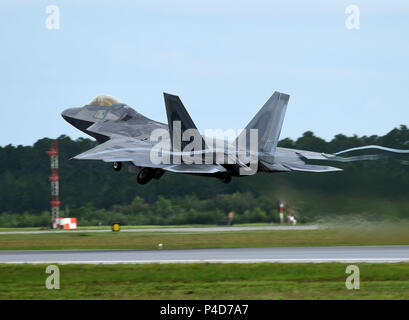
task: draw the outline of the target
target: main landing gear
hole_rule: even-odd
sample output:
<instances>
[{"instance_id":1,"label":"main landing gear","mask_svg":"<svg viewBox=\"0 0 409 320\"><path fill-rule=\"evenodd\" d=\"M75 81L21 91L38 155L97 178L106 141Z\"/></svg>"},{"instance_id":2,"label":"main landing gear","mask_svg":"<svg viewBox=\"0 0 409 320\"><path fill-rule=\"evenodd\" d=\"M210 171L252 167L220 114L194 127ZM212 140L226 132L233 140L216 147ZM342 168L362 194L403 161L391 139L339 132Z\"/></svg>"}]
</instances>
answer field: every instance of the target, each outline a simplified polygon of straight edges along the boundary
<instances>
[{"instance_id":1,"label":"main landing gear","mask_svg":"<svg viewBox=\"0 0 409 320\"><path fill-rule=\"evenodd\" d=\"M157 168L153 168L143 167L139 172L137 176L137 182L140 184L145 184L149 182L152 178L156 179L160 179L163 174L164 174L164 170Z\"/></svg>"},{"instance_id":2,"label":"main landing gear","mask_svg":"<svg viewBox=\"0 0 409 320\"><path fill-rule=\"evenodd\" d=\"M140 170L137 176L137 182L140 184L145 184L149 182L153 177L153 169L151 168L147 168L145 167Z\"/></svg>"},{"instance_id":3,"label":"main landing gear","mask_svg":"<svg viewBox=\"0 0 409 320\"><path fill-rule=\"evenodd\" d=\"M230 174L226 174L222 175L219 179L224 183L227 184L231 182L232 178Z\"/></svg>"}]
</instances>

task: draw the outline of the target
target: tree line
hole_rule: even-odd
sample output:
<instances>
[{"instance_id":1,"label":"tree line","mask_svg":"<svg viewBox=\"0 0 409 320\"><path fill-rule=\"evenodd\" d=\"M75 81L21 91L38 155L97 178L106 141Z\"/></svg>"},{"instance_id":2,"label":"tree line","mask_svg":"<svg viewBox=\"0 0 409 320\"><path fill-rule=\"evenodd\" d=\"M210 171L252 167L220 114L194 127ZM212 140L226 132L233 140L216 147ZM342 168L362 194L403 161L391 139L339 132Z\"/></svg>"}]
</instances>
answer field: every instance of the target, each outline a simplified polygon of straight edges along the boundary
<instances>
[{"instance_id":1,"label":"tree line","mask_svg":"<svg viewBox=\"0 0 409 320\"><path fill-rule=\"evenodd\" d=\"M302 221L311 221L321 216L359 214L375 217L409 217L409 156L391 154L379 160L344 163L332 163L345 171L322 174L299 172L267 174L263 173L254 176L234 178L232 183L226 185L214 178L166 173L160 180L144 185L137 184L135 175L129 174L125 168L119 172L115 172L109 163L98 161L88 161L68 160L72 157L95 146L95 141L82 138L75 140L63 135L59 138L60 164L60 195L63 210L69 210L69 214L78 218L80 224L108 223L116 218L130 224L156 224L215 223L224 219L229 211L236 212L236 222L270 222L278 219L278 202L285 202ZM50 165L47 153L52 139L45 138L37 141L33 146L18 146L8 145L0 148L0 226L22 225L40 225L46 222L49 216L50 186L48 179ZM329 141L317 137L310 131L305 132L301 137L295 140L287 138L280 141L278 146L330 153L358 146L374 144L401 149L409 149L409 129L404 124L383 136L348 136L339 134Z\"/></svg>"}]
</instances>

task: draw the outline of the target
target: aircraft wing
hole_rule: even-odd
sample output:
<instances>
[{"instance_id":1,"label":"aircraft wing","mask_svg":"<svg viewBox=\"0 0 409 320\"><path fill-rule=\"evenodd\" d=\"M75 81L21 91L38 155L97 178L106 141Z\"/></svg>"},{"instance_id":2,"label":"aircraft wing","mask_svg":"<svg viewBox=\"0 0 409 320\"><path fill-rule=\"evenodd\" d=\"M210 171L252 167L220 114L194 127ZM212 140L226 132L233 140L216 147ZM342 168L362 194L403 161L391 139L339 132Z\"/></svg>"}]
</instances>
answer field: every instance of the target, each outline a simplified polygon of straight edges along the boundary
<instances>
[{"instance_id":1,"label":"aircraft wing","mask_svg":"<svg viewBox=\"0 0 409 320\"><path fill-rule=\"evenodd\" d=\"M182 173L186 173L209 174L220 172L226 172L227 170L223 167L221 165L215 164L192 164L188 165L183 163L181 164L168 166L164 168L163 169L170 172Z\"/></svg>"},{"instance_id":2,"label":"aircraft wing","mask_svg":"<svg viewBox=\"0 0 409 320\"><path fill-rule=\"evenodd\" d=\"M97 146L74 157L72 159L83 160L101 160L107 162L132 162L137 166L156 167L161 168L165 166L164 164L153 164L150 158L150 154L153 146L149 143L138 139L128 138L113 138Z\"/></svg>"},{"instance_id":3,"label":"aircraft wing","mask_svg":"<svg viewBox=\"0 0 409 320\"><path fill-rule=\"evenodd\" d=\"M183 163L179 164L156 164L151 161L151 151L154 146L150 143L136 139L130 138L114 138L74 157L71 159L84 160L101 160L105 162L132 162L135 166L144 167L161 168L167 171L178 173L190 173L211 174L219 172L224 172L227 170L219 164L187 164Z\"/></svg>"}]
</instances>

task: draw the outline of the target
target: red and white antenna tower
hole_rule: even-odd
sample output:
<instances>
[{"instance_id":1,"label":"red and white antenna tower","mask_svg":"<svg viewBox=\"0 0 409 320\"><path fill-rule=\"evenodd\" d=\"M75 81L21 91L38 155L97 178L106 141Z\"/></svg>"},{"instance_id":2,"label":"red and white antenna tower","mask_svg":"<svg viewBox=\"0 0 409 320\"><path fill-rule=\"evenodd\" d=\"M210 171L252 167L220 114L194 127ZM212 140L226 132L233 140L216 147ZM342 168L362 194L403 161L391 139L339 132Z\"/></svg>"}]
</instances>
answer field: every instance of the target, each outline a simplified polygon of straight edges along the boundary
<instances>
[{"instance_id":1,"label":"red and white antenna tower","mask_svg":"<svg viewBox=\"0 0 409 320\"><path fill-rule=\"evenodd\" d=\"M59 228L60 223L59 218L59 211L61 202L59 200L59 175L58 170L59 166L58 161L58 140L53 140L51 144L51 149L46 153L50 156L51 162L51 174L49 177L51 184L51 203L52 223L53 229Z\"/></svg>"}]
</instances>

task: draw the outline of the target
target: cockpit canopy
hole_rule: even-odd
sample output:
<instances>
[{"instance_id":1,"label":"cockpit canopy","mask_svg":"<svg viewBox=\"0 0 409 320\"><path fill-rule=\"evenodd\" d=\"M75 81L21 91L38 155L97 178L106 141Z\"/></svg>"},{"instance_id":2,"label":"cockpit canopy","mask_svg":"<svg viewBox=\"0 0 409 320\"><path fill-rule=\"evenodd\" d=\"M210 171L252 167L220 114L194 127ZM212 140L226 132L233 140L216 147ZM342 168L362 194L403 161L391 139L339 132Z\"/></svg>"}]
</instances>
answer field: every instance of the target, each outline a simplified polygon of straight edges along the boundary
<instances>
[{"instance_id":1,"label":"cockpit canopy","mask_svg":"<svg viewBox=\"0 0 409 320\"><path fill-rule=\"evenodd\" d=\"M121 101L114 97L109 95L103 94L101 95L99 95L92 100L88 105L99 106L105 106L109 107L115 104L120 104L121 102Z\"/></svg>"},{"instance_id":2,"label":"cockpit canopy","mask_svg":"<svg viewBox=\"0 0 409 320\"><path fill-rule=\"evenodd\" d=\"M120 120L127 121L133 117L137 117L137 113L131 108L122 102L118 99L110 95L102 94L94 98L87 106L90 107L83 111L86 112L90 112L89 116L91 116L94 121L103 120ZM107 107L105 108L95 108L97 107Z\"/></svg>"}]
</instances>

